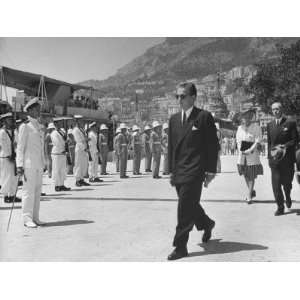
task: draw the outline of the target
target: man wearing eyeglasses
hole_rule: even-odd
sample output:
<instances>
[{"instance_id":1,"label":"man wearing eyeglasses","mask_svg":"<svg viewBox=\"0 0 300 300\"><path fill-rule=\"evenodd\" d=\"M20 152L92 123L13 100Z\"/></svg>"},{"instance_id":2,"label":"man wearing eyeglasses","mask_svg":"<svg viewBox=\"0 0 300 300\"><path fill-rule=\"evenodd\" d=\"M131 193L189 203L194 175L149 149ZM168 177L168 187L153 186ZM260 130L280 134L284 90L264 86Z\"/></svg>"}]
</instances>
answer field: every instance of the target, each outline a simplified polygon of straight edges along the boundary
<instances>
[{"instance_id":1,"label":"man wearing eyeglasses","mask_svg":"<svg viewBox=\"0 0 300 300\"><path fill-rule=\"evenodd\" d=\"M203 182L206 187L214 179L216 171L219 146L214 119L210 113L194 106L194 103L197 97L197 91L194 83L183 83L178 86L176 96L179 102L181 108L180 112L171 116L169 123L169 142L168 146L169 168L171 175L171 185L175 186L178 197L177 227L173 243L174 251L168 256L168 260L172 260L179 259L188 255L187 246L190 231L196 226L197 230L205 230L202 238L202 242L208 242L211 237L212 230L215 226L215 222L207 216L200 204L200 200Z\"/></svg>"}]
</instances>

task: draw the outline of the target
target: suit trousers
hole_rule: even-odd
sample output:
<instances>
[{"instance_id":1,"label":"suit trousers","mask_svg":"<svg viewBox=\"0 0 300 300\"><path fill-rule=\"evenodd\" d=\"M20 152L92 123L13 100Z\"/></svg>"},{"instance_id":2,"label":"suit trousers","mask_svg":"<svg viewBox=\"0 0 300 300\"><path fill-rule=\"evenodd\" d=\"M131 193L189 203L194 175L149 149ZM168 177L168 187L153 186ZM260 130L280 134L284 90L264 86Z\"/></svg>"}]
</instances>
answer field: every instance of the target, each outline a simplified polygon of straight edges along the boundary
<instances>
[{"instance_id":1,"label":"suit trousers","mask_svg":"<svg viewBox=\"0 0 300 300\"><path fill-rule=\"evenodd\" d=\"M280 162L278 165L270 165L271 170L272 186L273 192L275 199L276 202L279 209L284 209L284 197L282 189L283 186L284 193L286 198L290 198L290 195L292 187L292 183L294 175L294 163L291 162L287 163Z\"/></svg>"},{"instance_id":2,"label":"suit trousers","mask_svg":"<svg viewBox=\"0 0 300 300\"><path fill-rule=\"evenodd\" d=\"M133 152L133 173L140 173L140 169L141 157L141 150L137 150Z\"/></svg>"},{"instance_id":3,"label":"suit trousers","mask_svg":"<svg viewBox=\"0 0 300 300\"><path fill-rule=\"evenodd\" d=\"M95 178L99 176L97 176L98 174L98 154L95 152L91 152L92 160L93 161L88 161L88 170L89 178Z\"/></svg>"},{"instance_id":4,"label":"suit trousers","mask_svg":"<svg viewBox=\"0 0 300 300\"><path fill-rule=\"evenodd\" d=\"M88 167L88 155L86 151L79 150L75 150L75 160L74 169L74 173L76 180L76 181L83 180L83 179L86 174Z\"/></svg>"},{"instance_id":5,"label":"suit trousers","mask_svg":"<svg viewBox=\"0 0 300 300\"><path fill-rule=\"evenodd\" d=\"M108 152L108 147L101 149L100 153L101 163L101 173L102 175L106 173L107 164Z\"/></svg>"},{"instance_id":6,"label":"suit trousers","mask_svg":"<svg viewBox=\"0 0 300 300\"><path fill-rule=\"evenodd\" d=\"M15 176L15 172L14 163L9 160L10 159L5 158L1 158L0 160L1 176L0 183L1 181L1 188L0 192L5 196L14 196L14 195L16 191L18 182L17 181L17 176Z\"/></svg>"},{"instance_id":7,"label":"suit trousers","mask_svg":"<svg viewBox=\"0 0 300 300\"><path fill-rule=\"evenodd\" d=\"M30 220L37 221L39 220L40 198L41 194L42 182L43 170L39 169L25 168L24 172L24 176L22 192L23 214L23 219L25 223Z\"/></svg>"},{"instance_id":8,"label":"suit trousers","mask_svg":"<svg viewBox=\"0 0 300 300\"><path fill-rule=\"evenodd\" d=\"M202 186L203 182L198 179L191 182L175 185L178 197L177 223L176 232L173 243L173 246L177 248L185 248L187 244L189 236L189 232L192 230L194 225L196 226L197 230L204 230L210 225L212 221L206 214L204 210L200 204L200 199L202 190Z\"/></svg>"},{"instance_id":9,"label":"suit trousers","mask_svg":"<svg viewBox=\"0 0 300 300\"><path fill-rule=\"evenodd\" d=\"M152 155L153 159L152 164L152 176L155 177L159 176L160 163L161 157L161 152L153 152Z\"/></svg>"},{"instance_id":10,"label":"suit trousers","mask_svg":"<svg viewBox=\"0 0 300 300\"><path fill-rule=\"evenodd\" d=\"M66 156L64 155L56 155L52 154L52 177L54 181L55 186L63 186L66 178L67 165L66 164Z\"/></svg>"},{"instance_id":11,"label":"suit trousers","mask_svg":"<svg viewBox=\"0 0 300 300\"><path fill-rule=\"evenodd\" d=\"M145 152L145 171L147 171L151 169L152 157L152 153L150 152Z\"/></svg>"}]
</instances>

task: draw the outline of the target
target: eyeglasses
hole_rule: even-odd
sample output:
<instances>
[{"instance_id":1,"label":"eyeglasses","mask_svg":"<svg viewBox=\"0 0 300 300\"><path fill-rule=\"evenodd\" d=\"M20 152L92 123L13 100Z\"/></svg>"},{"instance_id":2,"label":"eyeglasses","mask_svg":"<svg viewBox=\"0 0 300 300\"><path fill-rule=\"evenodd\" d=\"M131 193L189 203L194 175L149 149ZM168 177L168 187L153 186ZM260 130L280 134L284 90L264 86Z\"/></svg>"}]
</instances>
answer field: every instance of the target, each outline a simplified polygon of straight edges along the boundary
<instances>
[{"instance_id":1,"label":"eyeglasses","mask_svg":"<svg viewBox=\"0 0 300 300\"><path fill-rule=\"evenodd\" d=\"M180 100L184 99L187 95L183 94L176 94L176 98L177 100L180 99Z\"/></svg>"}]
</instances>

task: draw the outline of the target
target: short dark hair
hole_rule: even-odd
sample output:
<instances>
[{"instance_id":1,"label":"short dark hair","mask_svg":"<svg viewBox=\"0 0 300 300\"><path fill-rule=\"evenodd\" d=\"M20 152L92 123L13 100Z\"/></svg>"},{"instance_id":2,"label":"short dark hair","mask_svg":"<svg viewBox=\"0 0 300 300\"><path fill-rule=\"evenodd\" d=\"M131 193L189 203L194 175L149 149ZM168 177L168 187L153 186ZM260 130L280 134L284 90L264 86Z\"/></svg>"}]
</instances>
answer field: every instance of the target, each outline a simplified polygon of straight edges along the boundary
<instances>
[{"instance_id":1,"label":"short dark hair","mask_svg":"<svg viewBox=\"0 0 300 300\"><path fill-rule=\"evenodd\" d=\"M195 83L189 82L183 82L178 85L178 87L183 88L189 93L189 96L193 96L197 97L197 90L195 85L193 84Z\"/></svg>"}]
</instances>

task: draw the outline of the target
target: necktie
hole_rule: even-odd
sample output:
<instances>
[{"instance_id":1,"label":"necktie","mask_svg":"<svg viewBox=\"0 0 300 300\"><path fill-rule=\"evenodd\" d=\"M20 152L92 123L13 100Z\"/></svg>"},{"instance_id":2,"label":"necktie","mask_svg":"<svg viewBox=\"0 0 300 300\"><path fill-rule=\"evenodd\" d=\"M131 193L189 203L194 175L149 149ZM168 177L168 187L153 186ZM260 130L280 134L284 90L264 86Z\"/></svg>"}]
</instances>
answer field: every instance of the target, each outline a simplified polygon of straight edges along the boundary
<instances>
[{"instance_id":1,"label":"necktie","mask_svg":"<svg viewBox=\"0 0 300 300\"><path fill-rule=\"evenodd\" d=\"M182 125L184 126L186 123L186 114L184 110L183 114L183 118Z\"/></svg>"}]
</instances>

